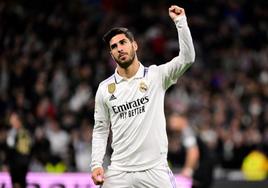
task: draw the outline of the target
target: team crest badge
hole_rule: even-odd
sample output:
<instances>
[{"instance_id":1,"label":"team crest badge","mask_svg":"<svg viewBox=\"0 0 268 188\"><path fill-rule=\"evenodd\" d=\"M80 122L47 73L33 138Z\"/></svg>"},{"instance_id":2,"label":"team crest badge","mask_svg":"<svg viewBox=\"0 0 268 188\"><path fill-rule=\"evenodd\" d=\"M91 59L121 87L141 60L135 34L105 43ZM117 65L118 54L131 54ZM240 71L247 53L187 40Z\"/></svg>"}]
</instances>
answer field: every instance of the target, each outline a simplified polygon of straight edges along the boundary
<instances>
[{"instance_id":1,"label":"team crest badge","mask_svg":"<svg viewBox=\"0 0 268 188\"><path fill-rule=\"evenodd\" d=\"M145 82L142 81L139 86L139 90L144 93L145 92L148 90L148 87Z\"/></svg>"},{"instance_id":2,"label":"team crest badge","mask_svg":"<svg viewBox=\"0 0 268 188\"><path fill-rule=\"evenodd\" d=\"M115 83L112 83L108 85L108 92L111 94L113 94L116 89L116 87Z\"/></svg>"}]
</instances>

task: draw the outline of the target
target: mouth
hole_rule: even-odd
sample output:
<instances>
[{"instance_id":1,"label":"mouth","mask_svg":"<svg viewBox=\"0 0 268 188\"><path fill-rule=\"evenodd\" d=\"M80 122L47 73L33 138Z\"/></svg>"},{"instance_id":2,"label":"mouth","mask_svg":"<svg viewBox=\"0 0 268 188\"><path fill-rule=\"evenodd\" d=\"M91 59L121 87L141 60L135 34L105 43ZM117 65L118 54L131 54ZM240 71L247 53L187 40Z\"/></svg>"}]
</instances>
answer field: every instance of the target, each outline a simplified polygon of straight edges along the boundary
<instances>
[{"instance_id":1,"label":"mouth","mask_svg":"<svg viewBox=\"0 0 268 188\"><path fill-rule=\"evenodd\" d=\"M119 58L121 59L127 56L127 54L125 53L121 53L123 54L119 54Z\"/></svg>"},{"instance_id":2,"label":"mouth","mask_svg":"<svg viewBox=\"0 0 268 188\"><path fill-rule=\"evenodd\" d=\"M128 58L127 57L126 55L123 55L119 57L119 60L123 62L124 61Z\"/></svg>"}]
</instances>

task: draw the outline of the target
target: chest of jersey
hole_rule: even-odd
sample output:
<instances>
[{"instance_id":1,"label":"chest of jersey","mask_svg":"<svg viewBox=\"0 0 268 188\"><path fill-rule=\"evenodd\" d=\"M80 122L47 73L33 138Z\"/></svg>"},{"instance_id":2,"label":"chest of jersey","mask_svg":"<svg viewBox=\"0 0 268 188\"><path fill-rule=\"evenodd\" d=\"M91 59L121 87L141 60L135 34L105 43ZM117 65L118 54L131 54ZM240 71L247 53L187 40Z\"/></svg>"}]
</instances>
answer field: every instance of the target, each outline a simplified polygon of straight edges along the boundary
<instances>
[{"instance_id":1,"label":"chest of jersey","mask_svg":"<svg viewBox=\"0 0 268 188\"><path fill-rule=\"evenodd\" d=\"M114 117L115 116L120 119L124 119L136 116L145 112L146 108L146 107L150 101L153 93L153 87L152 83L144 78L139 78L141 79L135 79L127 81L123 81L117 84L115 83L111 83L107 86L108 94L106 101L107 107L108 105L110 115Z\"/></svg>"}]
</instances>

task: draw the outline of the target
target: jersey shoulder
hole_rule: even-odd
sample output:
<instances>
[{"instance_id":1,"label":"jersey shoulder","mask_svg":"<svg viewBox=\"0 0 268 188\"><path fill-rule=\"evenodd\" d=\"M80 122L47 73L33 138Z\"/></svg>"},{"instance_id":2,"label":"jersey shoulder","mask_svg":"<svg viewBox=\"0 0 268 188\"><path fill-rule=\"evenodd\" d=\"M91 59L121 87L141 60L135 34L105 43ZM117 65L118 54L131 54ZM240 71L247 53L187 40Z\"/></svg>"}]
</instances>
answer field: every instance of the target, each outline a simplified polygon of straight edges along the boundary
<instances>
[{"instance_id":1,"label":"jersey shoulder","mask_svg":"<svg viewBox=\"0 0 268 188\"><path fill-rule=\"evenodd\" d=\"M158 77L160 72L160 69L158 65L150 65L147 69L149 77Z\"/></svg>"},{"instance_id":2,"label":"jersey shoulder","mask_svg":"<svg viewBox=\"0 0 268 188\"><path fill-rule=\"evenodd\" d=\"M106 79L101 82L100 81L99 87L104 87L108 85L108 84L115 83L115 77L114 79L115 75L114 74L112 75Z\"/></svg>"}]
</instances>

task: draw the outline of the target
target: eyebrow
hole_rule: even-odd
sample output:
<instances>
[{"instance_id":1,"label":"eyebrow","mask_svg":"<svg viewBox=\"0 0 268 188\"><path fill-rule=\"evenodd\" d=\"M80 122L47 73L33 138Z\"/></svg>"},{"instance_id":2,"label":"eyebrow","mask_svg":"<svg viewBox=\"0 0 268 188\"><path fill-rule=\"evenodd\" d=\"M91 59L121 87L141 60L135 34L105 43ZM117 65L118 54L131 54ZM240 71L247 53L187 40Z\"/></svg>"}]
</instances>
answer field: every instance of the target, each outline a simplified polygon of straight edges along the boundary
<instances>
[{"instance_id":1,"label":"eyebrow","mask_svg":"<svg viewBox=\"0 0 268 188\"><path fill-rule=\"evenodd\" d=\"M117 43L115 43L111 45L111 49L115 48L117 45ZM127 39L122 39L117 42L120 43L127 41Z\"/></svg>"}]
</instances>

